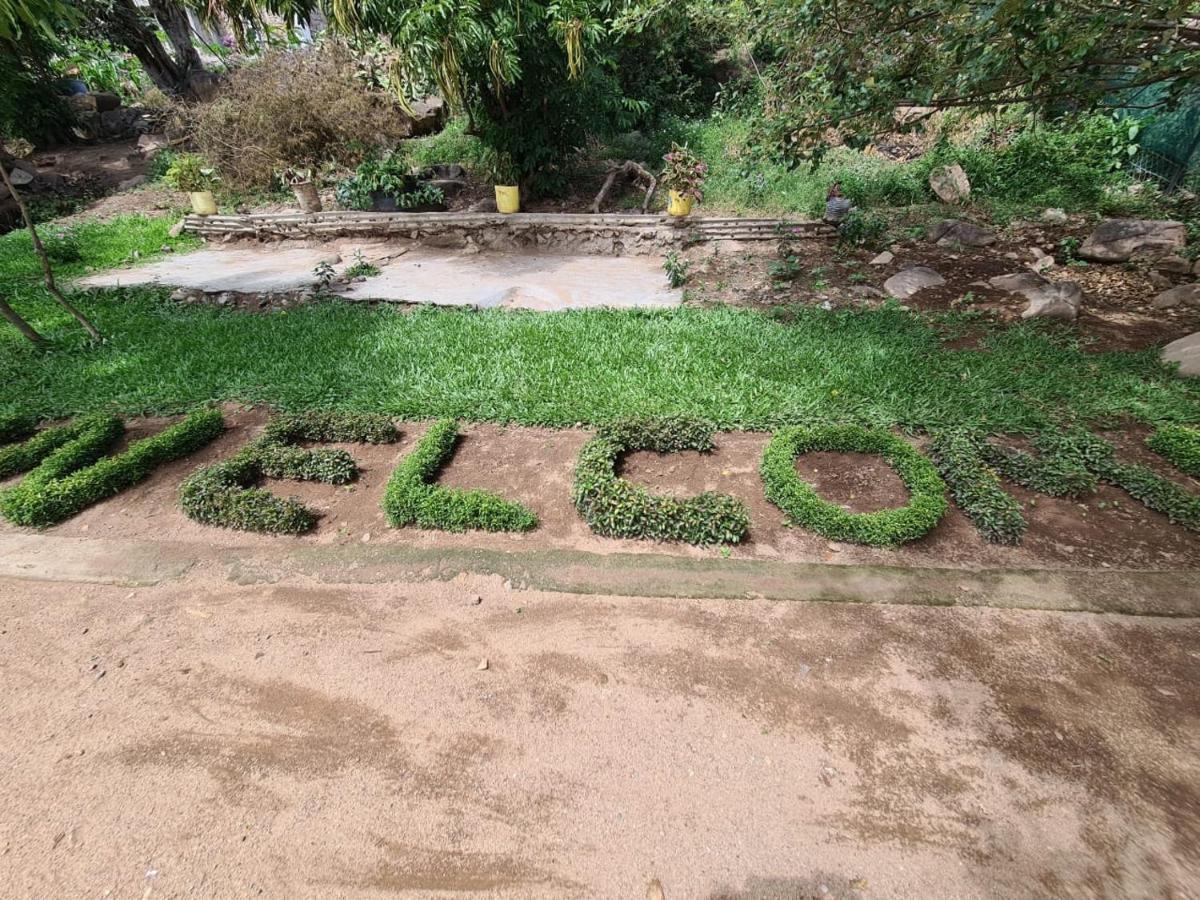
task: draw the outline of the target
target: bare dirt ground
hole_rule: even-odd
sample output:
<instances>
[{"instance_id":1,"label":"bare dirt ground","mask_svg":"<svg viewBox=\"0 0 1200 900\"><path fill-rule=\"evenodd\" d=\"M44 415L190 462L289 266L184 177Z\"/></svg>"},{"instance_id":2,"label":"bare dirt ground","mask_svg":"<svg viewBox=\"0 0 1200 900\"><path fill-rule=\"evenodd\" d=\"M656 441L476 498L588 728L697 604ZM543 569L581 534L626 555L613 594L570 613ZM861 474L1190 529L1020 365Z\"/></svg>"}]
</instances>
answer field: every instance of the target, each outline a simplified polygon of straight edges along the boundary
<instances>
[{"instance_id":1,"label":"bare dirt ground","mask_svg":"<svg viewBox=\"0 0 1200 900\"><path fill-rule=\"evenodd\" d=\"M268 487L284 496L297 496L324 515L314 533L295 540L302 546L321 547L356 543L517 551L550 549L610 553L667 553L694 559L730 558L844 564L977 568L1178 570L1200 567L1200 536L1147 509L1120 489L1105 486L1082 500L1055 499L1006 485L1024 504L1029 528L1021 547L989 545L965 516L955 507L927 537L898 549L872 548L834 542L787 523L784 515L765 498L758 469L767 433L719 433L716 453L632 454L623 461L623 475L658 492L691 495L707 490L727 491L747 503L751 524L749 541L726 550L603 538L593 535L571 503L572 474L579 451L591 433L582 429L559 430L478 425L465 426L454 456L439 478L441 484L494 491L529 505L539 517L540 527L526 534L447 533L387 527L380 505L384 485L399 459L408 454L424 432L424 423L400 423L401 441L391 445L344 444L362 468L358 481L344 487L285 481L268 482ZM197 467L228 456L259 432L269 413L230 406L225 409L229 431L206 449L155 471L148 480L48 531L62 537L105 537L204 543L211 546L277 547L282 539L204 526L189 520L178 508L178 485ZM829 498L859 512L904 502L907 494L892 470L878 459L854 454L813 454L798 459L799 470ZM1135 434L1122 442L1123 453L1200 493L1200 485L1140 446ZM128 437L135 440L160 430L168 419L129 420ZM0 522L0 536L20 530Z\"/></svg>"},{"instance_id":2,"label":"bare dirt ground","mask_svg":"<svg viewBox=\"0 0 1200 900\"><path fill-rule=\"evenodd\" d=\"M796 304L849 308L877 305L885 299L882 287L887 278L911 266L929 266L946 278L946 284L917 292L905 305L923 312L972 311L993 322L1016 322L1028 303L1023 297L991 288L985 282L991 277L1027 271L1034 247L1054 256L1059 264L1043 274L1051 280L1077 281L1086 297L1079 320L1069 328L1085 349L1097 351L1142 348L1159 345L1200 330L1200 309L1189 307L1154 309L1151 304L1164 287L1153 283L1147 267L1133 264L1065 265L1060 243L1065 237L1085 238L1092 225L1052 226L1019 222L999 232L998 241L990 247L949 250L933 246L922 237L908 237L889 247L895 258L886 265L872 266L873 251L840 248L828 240L798 240L789 242L782 251L778 242L727 242L698 245L686 253L692 265L685 296L695 304L721 303L766 308ZM798 268L785 277L772 270L787 252L795 256ZM1193 280L1191 276L1169 276L1178 283Z\"/></svg>"},{"instance_id":3,"label":"bare dirt ground","mask_svg":"<svg viewBox=\"0 0 1200 900\"><path fill-rule=\"evenodd\" d=\"M290 578L275 584L236 584L202 567L179 579L144 588L0 580L0 764L0 876L10 897L644 897L653 878L668 898L1191 897L1200 878L1199 646L1195 621L984 609L618 598L514 590L496 578L348 586Z\"/></svg>"}]
</instances>

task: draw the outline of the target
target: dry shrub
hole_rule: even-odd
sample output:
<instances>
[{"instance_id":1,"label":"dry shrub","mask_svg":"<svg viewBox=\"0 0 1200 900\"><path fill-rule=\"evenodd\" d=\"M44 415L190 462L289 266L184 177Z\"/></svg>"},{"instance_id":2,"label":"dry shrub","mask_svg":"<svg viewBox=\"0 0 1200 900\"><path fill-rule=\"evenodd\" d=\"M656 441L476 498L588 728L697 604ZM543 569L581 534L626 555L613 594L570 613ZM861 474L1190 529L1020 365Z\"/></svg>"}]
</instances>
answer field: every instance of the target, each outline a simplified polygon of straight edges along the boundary
<instances>
[{"instance_id":1,"label":"dry shrub","mask_svg":"<svg viewBox=\"0 0 1200 900\"><path fill-rule=\"evenodd\" d=\"M224 182L239 188L266 188L277 171L286 167L315 167L329 163L352 168L376 147L391 147L411 132L411 121L389 96L370 89L356 77L354 56L338 44L325 44L313 49L272 51L232 73L213 102L186 106L179 111L194 145L218 169Z\"/></svg>"}]
</instances>

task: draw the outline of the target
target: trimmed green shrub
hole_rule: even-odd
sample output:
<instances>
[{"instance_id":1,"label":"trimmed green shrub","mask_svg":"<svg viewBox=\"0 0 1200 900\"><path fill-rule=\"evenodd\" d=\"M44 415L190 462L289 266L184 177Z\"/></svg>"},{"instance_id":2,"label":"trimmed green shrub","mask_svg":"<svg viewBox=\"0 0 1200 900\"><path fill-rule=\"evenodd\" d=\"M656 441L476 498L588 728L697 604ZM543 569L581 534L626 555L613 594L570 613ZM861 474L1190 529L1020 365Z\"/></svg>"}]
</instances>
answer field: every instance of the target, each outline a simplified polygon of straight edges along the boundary
<instances>
[{"instance_id":1,"label":"trimmed green shrub","mask_svg":"<svg viewBox=\"0 0 1200 900\"><path fill-rule=\"evenodd\" d=\"M1169 424L1158 429L1147 439L1147 447L1165 458L1181 471L1190 476L1200 478L1200 430Z\"/></svg>"},{"instance_id":2,"label":"trimmed green shrub","mask_svg":"<svg viewBox=\"0 0 1200 900\"><path fill-rule=\"evenodd\" d=\"M594 532L603 536L685 542L696 545L741 542L749 530L749 517L744 504L728 495L708 491L689 498L655 495L617 475L617 465L621 456L629 451L642 450L666 453L688 450L712 452L714 425L682 417L625 421L601 428L597 436L583 447L576 465L573 498L576 508Z\"/></svg>"},{"instance_id":3,"label":"trimmed green shrub","mask_svg":"<svg viewBox=\"0 0 1200 900\"><path fill-rule=\"evenodd\" d=\"M7 444L25 439L32 434L36 426L36 421L29 417L13 415L11 416L0 416L0 444Z\"/></svg>"},{"instance_id":4,"label":"trimmed green shrub","mask_svg":"<svg viewBox=\"0 0 1200 900\"><path fill-rule=\"evenodd\" d=\"M415 525L422 528L459 532L471 529L491 531L527 531L537 526L537 519L533 512L523 505L480 490L465 491L438 486L434 482L440 469L452 456L458 433L457 422L447 419L434 422L415 448L394 470L385 489L382 506L392 527Z\"/></svg>"},{"instance_id":5,"label":"trimmed green shrub","mask_svg":"<svg viewBox=\"0 0 1200 900\"><path fill-rule=\"evenodd\" d=\"M230 459L198 470L184 481L180 494L181 507L189 518L204 524L270 534L302 534L314 528L319 516L295 498L284 499L253 485L263 476L340 485L351 482L359 473L353 457L346 450L333 448L302 448L293 445L298 441L340 441L366 443L391 443L399 436L391 419L382 415L317 411L276 416L266 427L263 436L249 443Z\"/></svg>"},{"instance_id":6,"label":"trimmed green shrub","mask_svg":"<svg viewBox=\"0 0 1200 900\"><path fill-rule=\"evenodd\" d=\"M145 479L153 469L165 462L180 458L211 442L224 428L219 410L208 409L193 413L180 422L151 437L135 442L123 453L109 457L103 456L122 436L124 428L120 420L110 416L96 416L84 421L74 435L51 452L15 487L0 493L0 512L14 524L43 527L61 522L93 504Z\"/></svg>"},{"instance_id":7,"label":"trimmed green shrub","mask_svg":"<svg viewBox=\"0 0 1200 900\"><path fill-rule=\"evenodd\" d=\"M111 420L111 416L93 415L59 426L43 429L21 443L0 448L0 478L6 478L29 470L40 464L49 455L63 445L77 438L99 422Z\"/></svg>"},{"instance_id":8,"label":"trimmed green shrub","mask_svg":"<svg viewBox=\"0 0 1200 900\"><path fill-rule=\"evenodd\" d=\"M1059 456L1089 471L1102 481L1121 488L1148 508L1166 515L1171 522L1182 525L1190 530L1200 531L1200 497L1143 466L1119 460L1112 445L1107 441L1082 429L1074 429L1066 432L1042 432L1035 441L1042 453L1049 456Z\"/></svg>"},{"instance_id":9,"label":"trimmed green shrub","mask_svg":"<svg viewBox=\"0 0 1200 900\"><path fill-rule=\"evenodd\" d=\"M962 429L953 429L932 434L928 448L929 454L945 481L955 502L971 520L989 542L1004 544L1019 544L1026 527L1020 504L1002 488L995 470L986 464L981 445L986 442L980 433Z\"/></svg>"},{"instance_id":10,"label":"trimmed green shrub","mask_svg":"<svg viewBox=\"0 0 1200 900\"><path fill-rule=\"evenodd\" d=\"M976 433L976 441L984 460L1006 478L1029 489L1054 497L1081 497L1094 491L1097 484L1095 476L1071 457L1044 453L1037 456L1016 449L999 446L986 439L981 433Z\"/></svg>"},{"instance_id":11,"label":"trimmed green shrub","mask_svg":"<svg viewBox=\"0 0 1200 900\"><path fill-rule=\"evenodd\" d=\"M302 440L318 442L346 442L384 444L397 442L399 436L392 419L383 414L348 413L315 410L301 413L279 415L267 425L264 435L284 443Z\"/></svg>"},{"instance_id":12,"label":"trimmed green shrub","mask_svg":"<svg viewBox=\"0 0 1200 900\"><path fill-rule=\"evenodd\" d=\"M921 538L937 525L947 510L946 487L933 463L907 442L889 432L850 425L823 425L784 428L774 434L764 453L760 469L767 497L785 512L796 523L831 539L880 546L895 546ZM811 451L855 452L881 455L891 465L910 492L909 502L901 507L865 513L851 513L822 498L813 487L801 479L795 468L796 457Z\"/></svg>"}]
</instances>

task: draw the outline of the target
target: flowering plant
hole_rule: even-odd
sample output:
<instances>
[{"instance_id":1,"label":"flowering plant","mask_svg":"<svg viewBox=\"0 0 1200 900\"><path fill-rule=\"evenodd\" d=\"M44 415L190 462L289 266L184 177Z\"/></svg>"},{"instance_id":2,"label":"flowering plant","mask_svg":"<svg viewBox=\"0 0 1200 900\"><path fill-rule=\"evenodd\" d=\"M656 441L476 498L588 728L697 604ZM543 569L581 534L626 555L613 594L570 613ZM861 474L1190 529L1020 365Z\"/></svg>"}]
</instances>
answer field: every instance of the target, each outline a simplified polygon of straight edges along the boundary
<instances>
[{"instance_id":1,"label":"flowering plant","mask_svg":"<svg viewBox=\"0 0 1200 900\"><path fill-rule=\"evenodd\" d=\"M673 143L670 151L663 158L666 164L662 178L663 182L667 189L676 191L684 197L693 199L697 201L702 200L701 186L708 173L708 165L688 148Z\"/></svg>"}]
</instances>

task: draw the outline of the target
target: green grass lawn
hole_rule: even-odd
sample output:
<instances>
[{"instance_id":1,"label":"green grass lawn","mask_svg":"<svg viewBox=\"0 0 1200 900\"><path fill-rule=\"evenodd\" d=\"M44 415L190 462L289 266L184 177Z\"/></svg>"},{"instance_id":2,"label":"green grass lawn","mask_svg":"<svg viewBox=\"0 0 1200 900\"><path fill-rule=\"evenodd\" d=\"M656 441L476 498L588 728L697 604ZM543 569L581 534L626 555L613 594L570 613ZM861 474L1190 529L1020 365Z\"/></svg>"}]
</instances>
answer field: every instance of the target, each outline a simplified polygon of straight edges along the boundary
<instances>
[{"instance_id":1,"label":"green grass lawn","mask_svg":"<svg viewBox=\"0 0 1200 900\"><path fill-rule=\"evenodd\" d=\"M117 291L78 298L108 340L90 347L75 324L42 294L26 236L12 234L0 239L0 289L54 344L46 353L30 348L6 323L0 329L0 412L58 417L103 410L129 414L181 411L202 402L233 400L295 410L317 407L384 412L404 419L441 417L562 426L645 414L687 414L709 418L722 427L760 428L821 418L914 428L969 423L994 431L1018 431L1065 419L1095 424L1128 416L1151 423L1200 423L1200 384L1179 379L1158 363L1155 352L1087 354L1064 335L1030 323L988 332L983 350L946 350L941 330L965 319L934 322L897 308L848 313L796 308L781 316L728 308L641 312L604 310L551 314L352 305L335 300L262 315L170 303L162 291ZM105 225L88 225L53 241L63 277L155 253L163 244L186 245L165 237L169 221L132 218Z\"/></svg>"}]
</instances>

